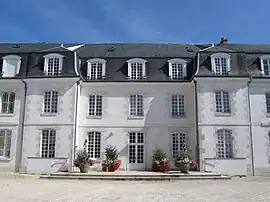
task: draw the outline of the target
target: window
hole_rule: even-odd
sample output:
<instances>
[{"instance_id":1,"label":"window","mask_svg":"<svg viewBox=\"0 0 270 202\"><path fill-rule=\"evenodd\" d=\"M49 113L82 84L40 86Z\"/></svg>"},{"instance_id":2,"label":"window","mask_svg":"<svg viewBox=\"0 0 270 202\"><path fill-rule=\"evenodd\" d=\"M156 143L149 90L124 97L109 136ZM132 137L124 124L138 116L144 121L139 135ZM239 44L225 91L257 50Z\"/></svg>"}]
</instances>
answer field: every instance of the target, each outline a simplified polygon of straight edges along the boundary
<instances>
[{"instance_id":1,"label":"window","mask_svg":"<svg viewBox=\"0 0 270 202\"><path fill-rule=\"evenodd\" d=\"M146 60L138 58L133 58L135 59L131 59L127 61L128 63L128 77L132 80L138 80L143 79L146 75L145 68Z\"/></svg>"},{"instance_id":2,"label":"window","mask_svg":"<svg viewBox=\"0 0 270 202\"><path fill-rule=\"evenodd\" d=\"M270 76L270 55L264 55L260 57L261 64L261 68L262 74L266 76Z\"/></svg>"},{"instance_id":3,"label":"window","mask_svg":"<svg viewBox=\"0 0 270 202\"><path fill-rule=\"evenodd\" d=\"M230 103L229 92L223 91L219 91L215 93L216 105L216 112L219 113L229 113L231 112L230 107Z\"/></svg>"},{"instance_id":4,"label":"window","mask_svg":"<svg viewBox=\"0 0 270 202\"><path fill-rule=\"evenodd\" d=\"M3 60L2 73L2 77L13 77L17 75L15 74L19 74L21 63L21 57L14 55L9 55L2 58Z\"/></svg>"},{"instance_id":5,"label":"window","mask_svg":"<svg viewBox=\"0 0 270 202\"><path fill-rule=\"evenodd\" d=\"M102 96L98 95L90 95L89 100L89 116L102 116Z\"/></svg>"},{"instance_id":6,"label":"window","mask_svg":"<svg viewBox=\"0 0 270 202\"><path fill-rule=\"evenodd\" d=\"M175 117L180 116L184 116L185 114L184 96L185 95L172 95L172 106L171 108L172 112L172 116Z\"/></svg>"},{"instance_id":7,"label":"window","mask_svg":"<svg viewBox=\"0 0 270 202\"><path fill-rule=\"evenodd\" d=\"M88 153L91 159L92 158L101 158L101 133L99 132L88 132Z\"/></svg>"},{"instance_id":8,"label":"window","mask_svg":"<svg viewBox=\"0 0 270 202\"><path fill-rule=\"evenodd\" d=\"M14 113L15 101L15 93L13 92L4 92L3 94L2 92L1 101L1 113L6 114L12 114Z\"/></svg>"},{"instance_id":9,"label":"window","mask_svg":"<svg viewBox=\"0 0 270 202\"><path fill-rule=\"evenodd\" d=\"M130 98L130 116L137 116L141 117L144 116L143 101L143 96L141 95L131 95Z\"/></svg>"},{"instance_id":10,"label":"window","mask_svg":"<svg viewBox=\"0 0 270 202\"><path fill-rule=\"evenodd\" d=\"M44 56L45 60L44 67L44 71L45 75L50 76L56 76L60 74L62 70L63 58L65 56L63 56L59 54L49 54Z\"/></svg>"},{"instance_id":11,"label":"window","mask_svg":"<svg viewBox=\"0 0 270 202\"><path fill-rule=\"evenodd\" d=\"M105 77L106 65L106 60L97 58L93 59L91 59L87 61L88 65L87 72L87 78L91 80L101 80Z\"/></svg>"},{"instance_id":12,"label":"window","mask_svg":"<svg viewBox=\"0 0 270 202\"><path fill-rule=\"evenodd\" d=\"M58 103L58 92L52 91L47 91L49 92L45 92L44 99L44 113L57 113Z\"/></svg>"},{"instance_id":13,"label":"window","mask_svg":"<svg viewBox=\"0 0 270 202\"><path fill-rule=\"evenodd\" d=\"M216 53L211 56L212 69L213 71L216 75L228 75L231 69L230 66L230 55L225 53Z\"/></svg>"},{"instance_id":14,"label":"window","mask_svg":"<svg viewBox=\"0 0 270 202\"><path fill-rule=\"evenodd\" d=\"M217 131L217 157L220 158L233 158L233 142L232 131L227 129L221 129Z\"/></svg>"},{"instance_id":15,"label":"window","mask_svg":"<svg viewBox=\"0 0 270 202\"><path fill-rule=\"evenodd\" d=\"M169 77L173 80L180 80L184 79L185 76L186 78L186 67L187 61L186 61L182 59L172 59L168 61L169 65Z\"/></svg>"},{"instance_id":16,"label":"window","mask_svg":"<svg viewBox=\"0 0 270 202\"><path fill-rule=\"evenodd\" d=\"M265 94L266 106L266 112L269 113L270 113L270 92L269 92Z\"/></svg>"},{"instance_id":17,"label":"window","mask_svg":"<svg viewBox=\"0 0 270 202\"><path fill-rule=\"evenodd\" d=\"M44 158L54 158L55 156L55 149L56 135L56 131L51 129L45 129L47 130L42 130L42 134L41 151L41 157Z\"/></svg>"},{"instance_id":18,"label":"window","mask_svg":"<svg viewBox=\"0 0 270 202\"><path fill-rule=\"evenodd\" d=\"M11 144L11 139L12 131L10 130L5 130L1 129L0 132L0 158L10 158Z\"/></svg>"},{"instance_id":19,"label":"window","mask_svg":"<svg viewBox=\"0 0 270 202\"><path fill-rule=\"evenodd\" d=\"M270 131L268 134L268 146L267 150L268 156L268 162L270 165Z\"/></svg>"},{"instance_id":20,"label":"window","mask_svg":"<svg viewBox=\"0 0 270 202\"><path fill-rule=\"evenodd\" d=\"M185 149L186 145L186 137L185 133L178 132L174 132L173 134L172 132L172 147L173 157L174 159L179 151L183 151Z\"/></svg>"}]
</instances>

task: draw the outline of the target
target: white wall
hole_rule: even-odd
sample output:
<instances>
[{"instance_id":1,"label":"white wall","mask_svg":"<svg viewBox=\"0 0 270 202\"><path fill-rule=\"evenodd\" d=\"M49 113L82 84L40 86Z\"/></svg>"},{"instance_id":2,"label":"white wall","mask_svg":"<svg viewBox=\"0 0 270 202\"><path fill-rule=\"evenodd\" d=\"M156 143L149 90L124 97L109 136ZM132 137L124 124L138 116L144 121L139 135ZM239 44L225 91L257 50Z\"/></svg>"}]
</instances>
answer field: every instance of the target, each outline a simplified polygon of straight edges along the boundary
<instances>
[{"instance_id":1,"label":"white wall","mask_svg":"<svg viewBox=\"0 0 270 202\"><path fill-rule=\"evenodd\" d=\"M195 155L196 142L194 124L194 89L193 84L173 83L169 84L159 83L125 83L124 85L121 83L84 83L81 87L78 111L78 123L79 125L77 141L77 146L81 148L88 131L97 131L102 133L102 151L107 144L116 145L120 153L120 158L123 162L122 169L128 169L128 132L142 131L146 134L145 145L146 149L145 154L146 163L145 168L147 169L151 168L152 156L152 150L157 146L163 147L170 157L171 152L170 135L171 132L186 132L189 137L190 144ZM129 119L129 94L142 94L144 97L145 118L141 119ZM88 110L88 105L89 95L95 93L103 95L103 112L102 119L94 119L87 118ZM171 94L181 94L185 95L186 112L187 116L184 118L171 118Z\"/></svg>"}]
</instances>

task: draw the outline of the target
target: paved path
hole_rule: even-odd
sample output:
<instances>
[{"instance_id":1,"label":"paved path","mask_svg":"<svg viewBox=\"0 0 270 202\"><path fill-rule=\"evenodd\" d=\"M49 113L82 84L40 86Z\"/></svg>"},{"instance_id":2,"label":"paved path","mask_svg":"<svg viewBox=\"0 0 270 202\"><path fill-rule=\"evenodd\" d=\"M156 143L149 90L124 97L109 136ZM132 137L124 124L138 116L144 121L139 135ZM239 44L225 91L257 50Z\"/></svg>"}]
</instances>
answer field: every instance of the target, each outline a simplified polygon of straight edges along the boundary
<instances>
[{"instance_id":1,"label":"paved path","mask_svg":"<svg viewBox=\"0 0 270 202\"><path fill-rule=\"evenodd\" d=\"M59 202L101 202L105 201L128 202L187 202L240 202L270 202L270 178L259 178L237 179L229 181L188 181L166 182L133 182L89 181L63 181L43 180L31 178L24 179L17 177L0 177L0 201L3 202Z\"/></svg>"}]
</instances>

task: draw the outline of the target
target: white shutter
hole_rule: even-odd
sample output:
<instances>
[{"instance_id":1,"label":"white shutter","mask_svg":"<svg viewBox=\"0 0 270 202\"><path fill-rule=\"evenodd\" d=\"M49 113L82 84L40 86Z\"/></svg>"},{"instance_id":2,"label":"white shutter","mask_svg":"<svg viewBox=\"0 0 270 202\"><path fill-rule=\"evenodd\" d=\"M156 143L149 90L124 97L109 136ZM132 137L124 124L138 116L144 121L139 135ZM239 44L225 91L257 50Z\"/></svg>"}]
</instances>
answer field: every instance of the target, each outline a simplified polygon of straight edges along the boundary
<instances>
[{"instance_id":1,"label":"white shutter","mask_svg":"<svg viewBox=\"0 0 270 202\"><path fill-rule=\"evenodd\" d=\"M128 63L128 76L130 79L131 75L131 63Z\"/></svg>"},{"instance_id":2,"label":"white shutter","mask_svg":"<svg viewBox=\"0 0 270 202\"><path fill-rule=\"evenodd\" d=\"M187 64L185 62L183 65L183 76L186 77L187 75Z\"/></svg>"},{"instance_id":3,"label":"white shutter","mask_svg":"<svg viewBox=\"0 0 270 202\"><path fill-rule=\"evenodd\" d=\"M59 58L59 72L63 71L62 70L63 64L63 58Z\"/></svg>"},{"instance_id":4,"label":"white shutter","mask_svg":"<svg viewBox=\"0 0 270 202\"><path fill-rule=\"evenodd\" d=\"M102 63L102 76L105 77L106 75L106 63Z\"/></svg>"},{"instance_id":5,"label":"white shutter","mask_svg":"<svg viewBox=\"0 0 270 202\"><path fill-rule=\"evenodd\" d=\"M91 74L91 64L92 63L88 62L87 69L87 77L90 78Z\"/></svg>"},{"instance_id":6,"label":"white shutter","mask_svg":"<svg viewBox=\"0 0 270 202\"><path fill-rule=\"evenodd\" d=\"M227 61L227 68L229 69L227 69L230 74L231 70L231 58L228 58Z\"/></svg>"},{"instance_id":7,"label":"white shutter","mask_svg":"<svg viewBox=\"0 0 270 202\"><path fill-rule=\"evenodd\" d=\"M146 63L144 63L142 64L143 78L147 77L146 76Z\"/></svg>"},{"instance_id":8,"label":"white shutter","mask_svg":"<svg viewBox=\"0 0 270 202\"><path fill-rule=\"evenodd\" d=\"M169 77L172 78L172 64L173 63L169 62Z\"/></svg>"},{"instance_id":9,"label":"white shutter","mask_svg":"<svg viewBox=\"0 0 270 202\"><path fill-rule=\"evenodd\" d=\"M215 60L215 58L213 57L211 57L211 64L212 72L215 73L216 73Z\"/></svg>"},{"instance_id":10,"label":"white shutter","mask_svg":"<svg viewBox=\"0 0 270 202\"><path fill-rule=\"evenodd\" d=\"M45 58L44 61L44 73L46 73L47 75L48 71L48 58Z\"/></svg>"}]
</instances>

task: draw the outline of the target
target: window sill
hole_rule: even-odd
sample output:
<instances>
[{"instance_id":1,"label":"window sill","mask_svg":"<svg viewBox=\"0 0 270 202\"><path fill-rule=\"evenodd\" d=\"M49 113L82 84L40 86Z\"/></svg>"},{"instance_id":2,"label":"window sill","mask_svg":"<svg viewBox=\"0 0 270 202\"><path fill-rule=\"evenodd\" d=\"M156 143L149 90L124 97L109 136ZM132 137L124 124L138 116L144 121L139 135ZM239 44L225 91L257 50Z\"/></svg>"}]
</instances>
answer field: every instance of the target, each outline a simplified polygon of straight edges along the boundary
<instances>
[{"instance_id":1,"label":"window sill","mask_svg":"<svg viewBox=\"0 0 270 202\"><path fill-rule=\"evenodd\" d=\"M1 113L0 112L0 117L11 117L15 116L15 114Z\"/></svg>"},{"instance_id":2,"label":"window sill","mask_svg":"<svg viewBox=\"0 0 270 202\"><path fill-rule=\"evenodd\" d=\"M266 113L266 117L270 117L270 113Z\"/></svg>"},{"instance_id":3,"label":"window sill","mask_svg":"<svg viewBox=\"0 0 270 202\"><path fill-rule=\"evenodd\" d=\"M184 119L188 117L185 115L172 115L171 118L174 119Z\"/></svg>"},{"instance_id":4,"label":"window sill","mask_svg":"<svg viewBox=\"0 0 270 202\"><path fill-rule=\"evenodd\" d=\"M11 158L0 157L0 162L7 162L11 161Z\"/></svg>"},{"instance_id":5,"label":"window sill","mask_svg":"<svg viewBox=\"0 0 270 202\"><path fill-rule=\"evenodd\" d=\"M144 116L130 116L129 115L128 120L140 120L144 119Z\"/></svg>"},{"instance_id":6,"label":"window sill","mask_svg":"<svg viewBox=\"0 0 270 202\"><path fill-rule=\"evenodd\" d=\"M220 117L228 117L232 116L232 113L217 113L216 111L215 116Z\"/></svg>"},{"instance_id":7,"label":"window sill","mask_svg":"<svg viewBox=\"0 0 270 202\"><path fill-rule=\"evenodd\" d=\"M206 160L246 160L246 157L239 157L227 158L223 158L214 157L210 158L203 158Z\"/></svg>"},{"instance_id":8,"label":"window sill","mask_svg":"<svg viewBox=\"0 0 270 202\"><path fill-rule=\"evenodd\" d=\"M57 113L41 113L41 116L57 116Z\"/></svg>"},{"instance_id":9,"label":"window sill","mask_svg":"<svg viewBox=\"0 0 270 202\"><path fill-rule=\"evenodd\" d=\"M85 118L90 119L102 119L102 116L88 116Z\"/></svg>"},{"instance_id":10,"label":"window sill","mask_svg":"<svg viewBox=\"0 0 270 202\"><path fill-rule=\"evenodd\" d=\"M26 157L29 159L46 159L44 160L49 159L56 159L61 160L61 159L65 160L69 158L67 157L47 157L49 158L45 157L31 156Z\"/></svg>"}]
</instances>

